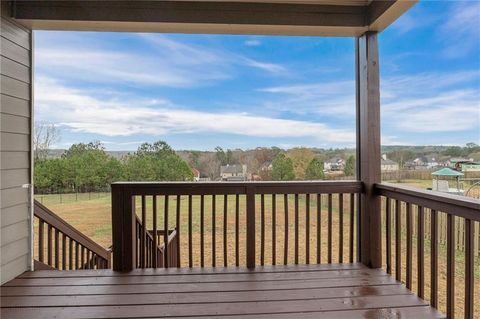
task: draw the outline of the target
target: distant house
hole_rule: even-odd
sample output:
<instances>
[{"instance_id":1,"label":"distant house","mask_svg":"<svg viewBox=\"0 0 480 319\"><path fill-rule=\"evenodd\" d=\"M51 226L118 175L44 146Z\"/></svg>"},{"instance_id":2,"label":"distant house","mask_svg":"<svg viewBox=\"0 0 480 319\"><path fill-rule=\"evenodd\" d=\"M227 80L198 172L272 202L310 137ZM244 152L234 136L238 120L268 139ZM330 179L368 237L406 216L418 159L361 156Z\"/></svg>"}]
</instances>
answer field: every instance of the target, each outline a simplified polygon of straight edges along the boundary
<instances>
[{"instance_id":1,"label":"distant house","mask_svg":"<svg viewBox=\"0 0 480 319\"><path fill-rule=\"evenodd\" d=\"M463 166L467 167L471 167L471 164L475 164L472 166L474 167L476 166L474 160L473 162L473 158L467 159L469 158L462 158L456 157L458 158L453 157L455 158L451 158L447 161L448 167L452 168L459 171L463 170Z\"/></svg>"},{"instance_id":2,"label":"distant house","mask_svg":"<svg viewBox=\"0 0 480 319\"><path fill-rule=\"evenodd\" d=\"M440 166L440 165L434 156L423 156L415 158L413 161L406 162L404 166L406 169L417 170L429 170Z\"/></svg>"},{"instance_id":3,"label":"distant house","mask_svg":"<svg viewBox=\"0 0 480 319\"><path fill-rule=\"evenodd\" d=\"M462 163L461 166L461 171L464 172L474 172L472 171L479 172L480 170L480 162L471 162L467 163Z\"/></svg>"},{"instance_id":4,"label":"distant house","mask_svg":"<svg viewBox=\"0 0 480 319\"><path fill-rule=\"evenodd\" d=\"M387 158L385 154L383 154L381 160L381 171L384 172L398 171L399 169L399 165L398 163Z\"/></svg>"},{"instance_id":5,"label":"distant house","mask_svg":"<svg viewBox=\"0 0 480 319\"><path fill-rule=\"evenodd\" d=\"M223 181L245 181L248 179L247 170L247 166L245 165L228 165L228 164L224 166L221 166L220 173L222 182Z\"/></svg>"},{"instance_id":6,"label":"distant house","mask_svg":"<svg viewBox=\"0 0 480 319\"><path fill-rule=\"evenodd\" d=\"M260 171L265 171L263 172L270 171L273 169L272 161L267 161L263 163L260 167Z\"/></svg>"},{"instance_id":7,"label":"distant house","mask_svg":"<svg viewBox=\"0 0 480 319\"><path fill-rule=\"evenodd\" d=\"M193 176L193 181L197 182L200 181L201 175L200 171L194 168L191 168L191 169Z\"/></svg>"},{"instance_id":8,"label":"distant house","mask_svg":"<svg viewBox=\"0 0 480 319\"><path fill-rule=\"evenodd\" d=\"M329 171L339 171L343 170L345 165L345 161L342 159L337 157L326 161L324 164L324 170L328 172Z\"/></svg>"}]
</instances>

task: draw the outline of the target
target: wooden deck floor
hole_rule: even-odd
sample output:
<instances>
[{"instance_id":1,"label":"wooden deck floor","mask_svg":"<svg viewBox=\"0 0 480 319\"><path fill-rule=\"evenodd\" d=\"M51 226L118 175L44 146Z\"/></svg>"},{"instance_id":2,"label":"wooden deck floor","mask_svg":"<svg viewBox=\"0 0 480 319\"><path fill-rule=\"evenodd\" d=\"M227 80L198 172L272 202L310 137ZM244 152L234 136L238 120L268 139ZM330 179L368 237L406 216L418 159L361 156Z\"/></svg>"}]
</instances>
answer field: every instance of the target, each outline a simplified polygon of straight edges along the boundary
<instances>
[{"instance_id":1,"label":"wooden deck floor","mask_svg":"<svg viewBox=\"0 0 480 319\"><path fill-rule=\"evenodd\" d=\"M137 270L127 273L117 273L110 270L84 271L42 271L26 273L1 287L1 318L177 318L181 317L236 318L445 318L381 270L369 269L360 264L333 264L326 265L257 267L253 272L243 268L188 269L157 269Z\"/></svg>"}]
</instances>

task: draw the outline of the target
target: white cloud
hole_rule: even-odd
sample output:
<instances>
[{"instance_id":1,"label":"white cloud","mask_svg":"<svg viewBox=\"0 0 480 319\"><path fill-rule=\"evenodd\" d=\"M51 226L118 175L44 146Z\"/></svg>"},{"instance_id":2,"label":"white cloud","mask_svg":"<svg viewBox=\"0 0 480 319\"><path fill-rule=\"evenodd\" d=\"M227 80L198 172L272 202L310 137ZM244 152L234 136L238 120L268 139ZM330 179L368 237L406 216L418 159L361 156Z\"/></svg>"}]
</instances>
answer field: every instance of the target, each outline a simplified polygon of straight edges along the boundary
<instances>
[{"instance_id":1,"label":"white cloud","mask_svg":"<svg viewBox=\"0 0 480 319\"><path fill-rule=\"evenodd\" d=\"M355 83L350 79L345 81L335 81L319 83L270 87L259 89L259 91L270 93L278 98L271 101L266 102L264 106L279 111L286 111L298 114L315 114L326 115L346 119L355 117Z\"/></svg>"},{"instance_id":2,"label":"white cloud","mask_svg":"<svg viewBox=\"0 0 480 319\"><path fill-rule=\"evenodd\" d=\"M403 132L422 132L429 133L470 131L480 127L480 71L459 71L446 73L425 73L410 75L397 75L381 79L381 105L382 123L391 130L395 130L397 135ZM353 81L333 81L335 82L272 87L260 89L260 91L271 93L278 97L278 101L271 102L268 106L297 113L315 113L349 119L355 116L355 97ZM393 138L388 138L388 144L401 144L407 141L397 141Z\"/></svg>"},{"instance_id":3,"label":"white cloud","mask_svg":"<svg viewBox=\"0 0 480 319\"><path fill-rule=\"evenodd\" d=\"M38 37L36 52L36 65L40 74L61 79L80 80L95 82L137 85L165 86L170 87L186 87L207 85L213 82L224 80L235 76L235 66L245 66L276 74L285 70L283 66L277 64L260 61L245 57L233 52L216 50L205 47L181 43L163 35L153 34L128 34L129 41L140 41L144 43L143 49L139 51L137 46L119 52L114 43L103 42L101 36L88 34L74 34L48 33L42 32Z\"/></svg>"},{"instance_id":4,"label":"white cloud","mask_svg":"<svg viewBox=\"0 0 480 319\"><path fill-rule=\"evenodd\" d=\"M251 40L247 40L243 43L247 46L259 46L263 43L259 40L255 39L249 39Z\"/></svg>"},{"instance_id":5,"label":"white cloud","mask_svg":"<svg viewBox=\"0 0 480 319\"><path fill-rule=\"evenodd\" d=\"M448 15L439 31L439 37L445 44L443 51L444 56L450 58L457 58L465 56L475 48L480 48L480 1L458 1L453 3L453 9L448 11Z\"/></svg>"},{"instance_id":6,"label":"white cloud","mask_svg":"<svg viewBox=\"0 0 480 319\"><path fill-rule=\"evenodd\" d=\"M129 136L137 134L156 135L196 133L234 134L253 137L312 137L322 142L351 143L355 139L353 130L336 129L324 124L305 121L266 117L243 113L225 113L203 112L182 109L165 102L153 105L150 100L125 99L119 100L94 97L87 92L66 87L50 79L40 78L36 84L36 101L38 113L76 132L97 134L107 136Z\"/></svg>"},{"instance_id":7,"label":"white cloud","mask_svg":"<svg viewBox=\"0 0 480 319\"><path fill-rule=\"evenodd\" d=\"M402 132L442 133L470 131L480 127L480 71L459 71L444 73L425 73L414 75L402 75L386 78L382 83L381 97L382 101L382 121ZM436 138L440 140L446 135L440 135Z\"/></svg>"}]
</instances>

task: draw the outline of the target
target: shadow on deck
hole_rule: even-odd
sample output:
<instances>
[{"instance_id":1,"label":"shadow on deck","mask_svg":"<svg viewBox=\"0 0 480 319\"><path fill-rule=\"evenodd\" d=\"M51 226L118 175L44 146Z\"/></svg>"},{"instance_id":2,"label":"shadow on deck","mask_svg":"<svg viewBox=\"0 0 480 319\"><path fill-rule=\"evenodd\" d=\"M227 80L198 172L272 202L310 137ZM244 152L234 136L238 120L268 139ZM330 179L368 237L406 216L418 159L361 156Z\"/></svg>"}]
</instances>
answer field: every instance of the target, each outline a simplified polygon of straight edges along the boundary
<instances>
[{"instance_id":1,"label":"shadow on deck","mask_svg":"<svg viewBox=\"0 0 480 319\"><path fill-rule=\"evenodd\" d=\"M138 269L125 273L107 270L43 271L26 273L1 287L1 318L176 318L180 317L263 318L446 318L382 270L368 268L359 263L347 264L298 265L258 267L253 270L239 267L211 268Z\"/></svg>"}]
</instances>

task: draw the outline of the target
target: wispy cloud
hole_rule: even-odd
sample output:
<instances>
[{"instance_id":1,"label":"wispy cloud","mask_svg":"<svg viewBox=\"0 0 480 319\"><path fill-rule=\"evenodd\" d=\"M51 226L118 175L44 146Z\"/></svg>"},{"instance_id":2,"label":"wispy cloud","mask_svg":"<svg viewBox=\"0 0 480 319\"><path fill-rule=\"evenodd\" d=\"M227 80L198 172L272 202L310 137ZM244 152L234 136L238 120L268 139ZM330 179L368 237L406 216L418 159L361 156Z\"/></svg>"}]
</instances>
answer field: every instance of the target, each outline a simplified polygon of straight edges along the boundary
<instances>
[{"instance_id":1,"label":"wispy cloud","mask_svg":"<svg viewBox=\"0 0 480 319\"><path fill-rule=\"evenodd\" d=\"M450 58L457 58L462 57L470 53L475 48L480 48L480 1L456 1L452 3L452 7L447 14L448 15L439 31L441 31L439 35L446 44L443 50L444 56Z\"/></svg>"},{"instance_id":2,"label":"wispy cloud","mask_svg":"<svg viewBox=\"0 0 480 319\"><path fill-rule=\"evenodd\" d=\"M354 136L353 131L333 128L326 124L305 121L274 118L245 113L224 113L202 112L173 107L166 102L159 104L148 100L134 99L121 101L95 97L84 91L66 87L53 80L44 78L38 80L36 84L37 91L36 102L39 113L53 115L55 121L75 132L99 134L105 136L130 136L138 134L154 135L204 133L233 134L254 137L268 137L272 138L291 137L312 137L321 142L334 141L340 143L352 143Z\"/></svg>"},{"instance_id":3,"label":"wispy cloud","mask_svg":"<svg viewBox=\"0 0 480 319\"><path fill-rule=\"evenodd\" d=\"M433 72L427 73L400 75L382 78L381 83L381 99L382 120L390 129L396 128L398 132L458 132L471 130L480 127L480 71L458 71L446 73ZM275 107L283 106L283 110L289 109L293 112L315 113L332 116L336 115L343 118L354 117L355 113L354 81L335 81L330 83L319 83L300 85L269 87L259 90L277 95L280 102L272 102L270 106ZM394 138L389 138L390 143L394 143Z\"/></svg>"},{"instance_id":4,"label":"wispy cloud","mask_svg":"<svg viewBox=\"0 0 480 319\"><path fill-rule=\"evenodd\" d=\"M128 34L128 40L132 42L139 41L150 46L151 50L136 51L135 47L119 50L114 43L103 43L101 36L86 33L82 36L64 35L60 33L42 33L40 44L36 49L36 66L45 75L62 79L81 80L92 82L138 85L177 87L203 86L234 77L236 66L248 67L275 74L279 73L285 70L283 66L246 57L234 52L217 50L199 45L187 44L172 39L165 35L149 34Z\"/></svg>"},{"instance_id":5,"label":"wispy cloud","mask_svg":"<svg viewBox=\"0 0 480 319\"><path fill-rule=\"evenodd\" d=\"M244 44L247 46L259 46L263 43L260 40L256 39L251 39L244 41Z\"/></svg>"}]
</instances>

